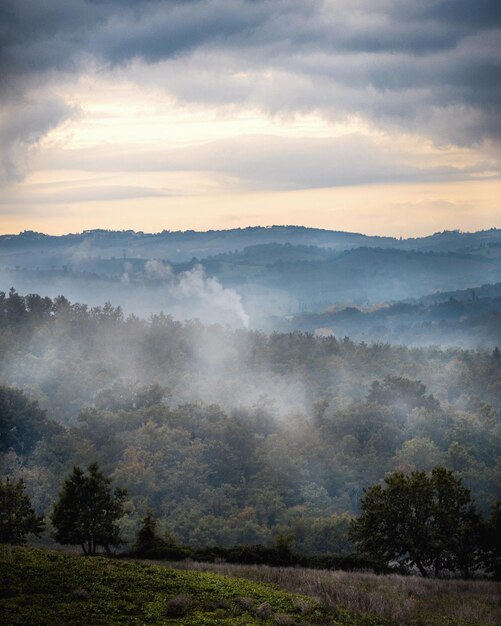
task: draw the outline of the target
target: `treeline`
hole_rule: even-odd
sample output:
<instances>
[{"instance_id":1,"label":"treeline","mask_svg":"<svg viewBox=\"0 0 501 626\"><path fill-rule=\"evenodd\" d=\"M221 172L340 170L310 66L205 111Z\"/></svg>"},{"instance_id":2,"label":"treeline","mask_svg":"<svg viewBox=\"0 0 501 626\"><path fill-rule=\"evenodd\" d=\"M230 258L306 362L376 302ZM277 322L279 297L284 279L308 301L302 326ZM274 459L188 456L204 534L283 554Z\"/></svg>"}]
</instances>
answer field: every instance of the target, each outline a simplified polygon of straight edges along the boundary
<instances>
[{"instance_id":1,"label":"treeline","mask_svg":"<svg viewBox=\"0 0 501 626\"><path fill-rule=\"evenodd\" d=\"M271 334L206 327L196 322L183 324L161 314L146 320L123 316L120 309L107 305L93 309L59 298L23 297L14 292L0 296L0 448L2 473L14 480L23 479L37 513L47 512L58 495L61 476L95 459L115 483L127 489L127 517L122 521L121 534L132 545L146 511L153 510L161 533L170 530L182 545L231 547L241 543L272 546L281 532L292 532L291 549L298 553L317 555L349 553L354 549L348 533L352 517L359 514L363 490L393 471L430 470L438 464L452 470L475 495L478 508L486 517L499 494L501 431L501 361L498 351L410 350L400 346L357 344L347 339L317 338L303 333Z\"/></svg>"},{"instance_id":2,"label":"treeline","mask_svg":"<svg viewBox=\"0 0 501 626\"><path fill-rule=\"evenodd\" d=\"M292 532L282 532L277 535L273 546L254 545L199 547L182 546L171 533L158 534L156 517L150 510L143 518L132 548L120 554L127 557L179 561L189 559L205 562L221 560L231 563L351 570L371 568L378 573L397 571L407 573L415 568L426 578L432 572L438 579L443 571L469 578L479 569L483 575L490 574L496 580L501 579L501 500L493 506L491 516L486 520L476 508L469 491L450 470L437 465L430 474L417 471L406 474L396 471L386 477L384 487L375 484L365 491L361 501L362 515L350 521L349 536L353 539L356 550L353 554L310 555L296 552L292 547L294 536ZM127 491L117 486L112 492L110 478L105 477L97 464L93 462L86 472L76 466L65 480L49 514L53 538L62 545L80 545L85 555L95 556L102 547L108 556L125 543L118 522L127 515L125 505ZM16 483L0 480L0 542L23 545L30 534L40 537L44 527L43 517L36 515L21 479Z\"/></svg>"}]
</instances>

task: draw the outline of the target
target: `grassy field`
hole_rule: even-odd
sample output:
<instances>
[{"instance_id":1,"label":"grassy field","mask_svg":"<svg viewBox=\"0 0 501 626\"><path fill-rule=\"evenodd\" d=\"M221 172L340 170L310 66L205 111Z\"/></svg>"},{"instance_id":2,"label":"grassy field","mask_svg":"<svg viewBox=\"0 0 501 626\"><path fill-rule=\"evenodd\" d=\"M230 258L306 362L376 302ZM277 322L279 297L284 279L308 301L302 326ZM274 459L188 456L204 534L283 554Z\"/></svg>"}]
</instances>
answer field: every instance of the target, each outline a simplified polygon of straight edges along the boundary
<instances>
[{"instance_id":1,"label":"grassy field","mask_svg":"<svg viewBox=\"0 0 501 626\"><path fill-rule=\"evenodd\" d=\"M61 552L29 548L17 548L0 545L0 625L5 626L63 626L169 624L194 625L343 626L496 626L501 623L499 585L485 581L439 581L397 576L378 576L360 573L220 564L181 563L153 565L149 563L96 557L82 557Z\"/></svg>"},{"instance_id":2,"label":"grassy field","mask_svg":"<svg viewBox=\"0 0 501 626\"><path fill-rule=\"evenodd\" d=\"M82 625L162 624L203 625L277 625L281 626L327 624L334 626L383 626L384 621L371 616L353 615L343 609L328 609L310 598L286 592L273 585L196 571L183 571L157 566L96 557L88 558L45 550L0 546L0 625L5 626L24 625L29 626Z\"/></svg>"},{"instance_id":3,"label":"grassy field","mask_svg":"<svg viewBox=\"0 0 501 626\"><path fill-rule=\"evenodd\" d=\"M392 624L419 626L499 626L501 622L501 584L488 581L440 580L409 576L379 576L369 573L271 567L263 566L180 562L166 564L171 567L188 568L192 571L203 571L243 578L258 582L272 583L292 593L300 593L316 598L324 607L343 607L353 615L370 614Z\"/></svg>"}]
</instances>

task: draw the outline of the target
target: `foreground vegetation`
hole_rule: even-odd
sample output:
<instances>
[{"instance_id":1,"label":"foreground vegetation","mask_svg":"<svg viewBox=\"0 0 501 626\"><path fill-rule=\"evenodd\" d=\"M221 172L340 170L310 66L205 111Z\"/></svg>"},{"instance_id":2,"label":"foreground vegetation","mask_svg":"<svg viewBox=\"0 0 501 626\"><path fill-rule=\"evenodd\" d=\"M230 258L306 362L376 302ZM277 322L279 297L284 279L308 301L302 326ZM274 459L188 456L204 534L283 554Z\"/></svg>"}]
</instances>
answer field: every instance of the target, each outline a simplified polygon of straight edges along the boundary
<instances>
[{"instance_id":1,"label":"foreground vegetation","mask_svg":"<svg viewBox=\"0 0 501 626\"><path fill-rule=\"evenodd\" d=\"M144 624L217 625L259 625L404 626L497 626L501 617L499 606L499 584L483 581L448 581L333 571L185 562L157 565L96 557L82 557L40 549L0 546L0 623L6 626L26 624L33 626L68 626Z\"/></svg>"},{"instance_id":2,"label":"foreground vegetation","mask_svg":"<svg viewBox=\"0 0 501 626\"><path fill-rule=\"evenodd\" d=\"M496 626L501 623L500 584L488 581L440 580L410 576L390 575L382 576L364 572L332 571L292 567L272 567L264 565L242 565L226 563L166 562L165 566L220 574L227 576L243 578L258 582L272 583L292 593L300 593L316 598L324 605L331 608L342 607L354 615L370 614L387 623L411 626Z\"/></svg>"},{"instance_id":3,"label":"foreground vegetation","mask_svg":"<svg viewBox=\"0 0 501 626\"><path fill-rule=\"evenodd\" d=\"M73 626L95 624L117 625L124 624L182 624L186 626L202 625L244 625L263 624L287 626L306 624L328 624L334 626L382 626L386 623L374 616L357 614L335 607L327 608L311 598L291 594L268 584L194 571L182 571L138 563L132 563L96 557L88 558L41 550L0 546L0 577L2 584L0 599L0 622L5 626L27 624L31 626L54 625Z\"/></svg>"}]
</instances>

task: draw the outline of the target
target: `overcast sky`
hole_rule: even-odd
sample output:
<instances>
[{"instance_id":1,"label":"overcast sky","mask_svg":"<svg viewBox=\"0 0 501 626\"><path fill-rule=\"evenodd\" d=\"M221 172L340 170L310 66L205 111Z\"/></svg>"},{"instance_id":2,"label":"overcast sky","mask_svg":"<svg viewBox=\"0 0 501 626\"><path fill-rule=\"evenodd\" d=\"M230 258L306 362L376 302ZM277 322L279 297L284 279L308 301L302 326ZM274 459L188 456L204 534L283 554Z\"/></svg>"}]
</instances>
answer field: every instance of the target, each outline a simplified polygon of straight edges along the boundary
<instances>
[{"instance_id":1,"label":"overcast sky","mask_svg":"<svg viewBox=\"0 0 501 626\"><path fill-rule=\"evenodd\" d=\"M112 0L4 0L0 4L0 233L31 229L57 233L100 227L146 230L228 228L247 225L292 223L372 233L414 235L450 228L473 230L501 225L501 107L501 2L495 0Z\"/></svg>"}]
</instances>

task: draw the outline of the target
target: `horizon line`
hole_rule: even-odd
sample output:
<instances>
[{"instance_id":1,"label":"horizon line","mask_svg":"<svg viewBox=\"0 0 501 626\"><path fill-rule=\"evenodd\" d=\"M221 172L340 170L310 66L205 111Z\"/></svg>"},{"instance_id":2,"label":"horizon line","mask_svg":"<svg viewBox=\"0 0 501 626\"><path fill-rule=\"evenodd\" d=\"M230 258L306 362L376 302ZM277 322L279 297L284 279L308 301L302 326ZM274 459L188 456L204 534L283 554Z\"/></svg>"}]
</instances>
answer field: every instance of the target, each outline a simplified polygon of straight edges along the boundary
<instances>
[{"instance_id":1,"label":"horizon line","mask_svg":"<svg viewBox=\"0 0 501 626\"><path fill-rule=\"evenodd\" d=\"M337 230L333 229L295 224L274 224L270 225L250 225L239 227L223 229L211 228L204 230L189 229L183 230L174 230L164 229L160 231L152 232L146 232L141 230L127 229L116 229L102 228L98 227L75 232L69 232L62 234L56 234L28 229L14 233L0 233L0 238L11 237L18 237L26 234L41 235L47 237L55 237L59 238L64 237L84 235L89 235L99 233L108 233L112 234L119 233L124 234L128 233L137 235L148 236L153 236L173 234L192 234L225 233L250 230L295 229L300 229L310 231L321 231L327 233L334 233L360 236L368 238L374 238L398 240L402 240L425 239L433 236L453 233L463 235L469 235L501 230L501 227L494 226L487 228L471 231L464 230L457 228L446 229L419 236L408 236L386 235L382 234L372 235L356 231Z\"/></svg>"}]
</instances>

